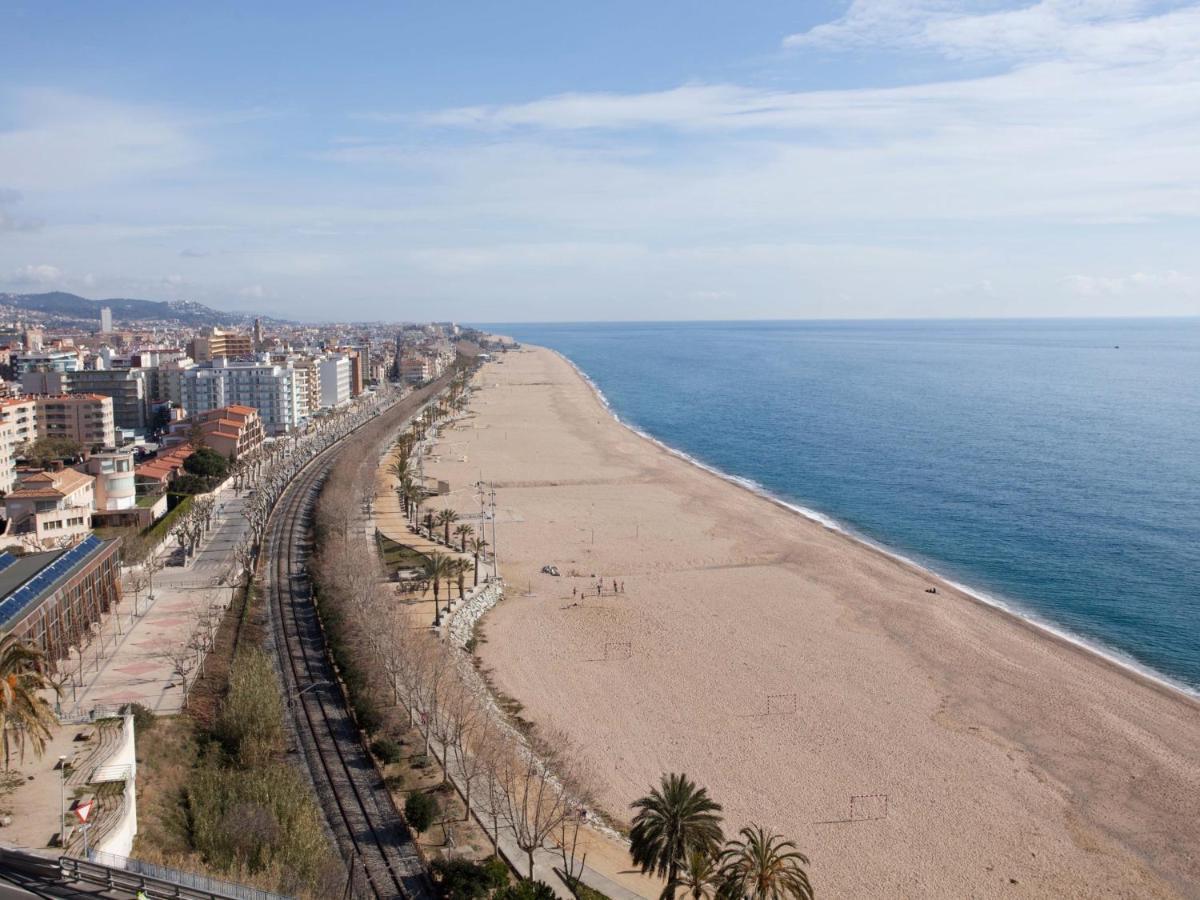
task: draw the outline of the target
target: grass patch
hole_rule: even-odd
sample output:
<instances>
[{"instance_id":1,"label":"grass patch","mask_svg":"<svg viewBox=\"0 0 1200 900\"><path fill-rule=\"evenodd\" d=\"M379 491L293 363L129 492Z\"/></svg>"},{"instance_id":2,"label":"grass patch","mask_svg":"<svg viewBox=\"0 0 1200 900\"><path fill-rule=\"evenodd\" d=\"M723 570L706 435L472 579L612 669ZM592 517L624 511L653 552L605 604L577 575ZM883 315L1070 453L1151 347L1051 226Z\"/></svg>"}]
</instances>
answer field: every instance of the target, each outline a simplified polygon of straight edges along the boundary
<instances>
[{"instance_id":1,"label":"grass patch","mask_svg":"<svg viewBox=\"0 0 1200 900\"><path fill-rule=\"evenodd\" d=\"M402 569L422 569L428 560L427 556L406 545L401 544L377 532L377 542L381 558L389 576Z\"/></svg>"},{"instance_id":2,"label":"grass patch","mask_svg":"<svg viewBox=\"0 0 1200 900\"><path fill-rule=\"evenodd\" d=\"M159 500L161 495L143 495L137 498L136 505L142 508L147 508L152 506Z\"/></svg>"}]
</instances>

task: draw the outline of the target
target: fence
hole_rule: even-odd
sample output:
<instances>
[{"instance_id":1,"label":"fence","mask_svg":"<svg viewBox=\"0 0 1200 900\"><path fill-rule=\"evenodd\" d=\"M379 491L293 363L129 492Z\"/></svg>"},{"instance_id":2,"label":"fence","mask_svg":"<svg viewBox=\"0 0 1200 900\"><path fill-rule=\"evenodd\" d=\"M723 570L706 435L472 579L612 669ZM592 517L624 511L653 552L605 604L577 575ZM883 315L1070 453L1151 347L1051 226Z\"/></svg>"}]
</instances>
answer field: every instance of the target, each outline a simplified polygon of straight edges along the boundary
<instances>
[{"instance_id":1,"label":"fence","mask_svg":"<svg viewBox=\"0 0 1200 900\"><path fill-rule=\"evenodd\" d=\"M289 900L282 895L252 887L104 852L92 851L86 861L70 857L62 858L61 863L65 872L78 878L96 883L107 883L126 880L114 877L117 873L139 876L148 883L144 886L152 889L170 885L171 893L176 896L189 896L219 898L223 900ZM110 871L93 872L92 867Z\"/></svg>"}]
</instances>

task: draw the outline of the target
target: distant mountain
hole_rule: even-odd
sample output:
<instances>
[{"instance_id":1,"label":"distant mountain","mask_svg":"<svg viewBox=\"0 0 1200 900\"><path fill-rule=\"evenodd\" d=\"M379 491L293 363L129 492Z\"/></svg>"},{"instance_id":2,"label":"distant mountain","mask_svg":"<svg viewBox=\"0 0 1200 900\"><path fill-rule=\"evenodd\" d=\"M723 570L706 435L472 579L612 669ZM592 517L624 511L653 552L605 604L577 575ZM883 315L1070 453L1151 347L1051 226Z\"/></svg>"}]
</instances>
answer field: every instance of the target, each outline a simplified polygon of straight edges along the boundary
<instances>
[{"instance_id":1,"label":"distant mountain","mask_svg":"<svg viewBox=\"0 0 1200 900\"><path fill-rule=\"evenodd\" d=\"M110 307L114 322L123 322L154 320L168 320L187 325L199 326L243 323L253 318L252 314L223 312L192 301L160 301L120 298L93 300L69 293L58 291L38 294L22 294L0 293L0 306L37 313L49 318L82 322L98 322L101 307Z\"/></svg>"}]
</instances>

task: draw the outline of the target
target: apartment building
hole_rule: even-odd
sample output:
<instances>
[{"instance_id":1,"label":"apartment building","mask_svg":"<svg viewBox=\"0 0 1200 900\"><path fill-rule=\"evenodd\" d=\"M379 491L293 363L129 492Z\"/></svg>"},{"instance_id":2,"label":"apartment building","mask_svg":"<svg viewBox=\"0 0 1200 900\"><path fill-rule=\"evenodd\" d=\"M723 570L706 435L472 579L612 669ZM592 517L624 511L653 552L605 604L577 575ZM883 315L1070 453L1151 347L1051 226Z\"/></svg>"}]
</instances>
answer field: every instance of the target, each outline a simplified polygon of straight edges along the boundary
<instances>
[{"instance_id":1,"label":"apartment building","mask_svg":"<svg viewBox=\"0 0 1200 900\"><path fill-rule=\"evenodd\" d=\"M333 408L348 402L351 398L351 363L346 355L336 354L318 359L321 393L321 406Z\"/></svg>"},{"instance_id":2,"label":"apartment building","mask_svg":"<svg viewBox=\"0 0 1200 900\"><path fill-rule=\"evenodd\" d=\"M19 377L25 373L31 371L75 372L82 368L79 355L76 351L57 350L43 351L30 351L16 355L13 360L14 372Z\"/></svg>"},{"instance_id":3,"label":"apartment building","mask_svg":"<svg viewBox=\"0 0 1200 900\"><path fill-rule=\"evenodd\" d=\"M112 398L115 427L139 433L146 433L150 423L149 409L150 397L148 386L147 370L138 368L107 370L84 370L72 374L70 391L74 394L98 394Z\"/></svg>"},{"instance_id":4,"label":"apartment building","mask_svg":"<svg viewBox=\"0 0 1200 900\"><path fill-rule=\"evenodd\" d=\"M164 445L170 447L186 444L191 440L193 429L198 426L204 444L231 461L252 455L261 449L266 436L258 410L247 406L232 405L200 413L192 418L182 420L172 425L169 433L164 439Z\"/></svg>"},{"instance_id":5,"label":"apartment building","mask_svg":"<svg viewBox=\"0 0 1200 900\"><path fill-rule=\"evenodd\" d=\"M281 366L266 362L238 362L219 356L208 365L187 370L183 373L182 404L189 415L196 415L227 406L239 405L257 409L266 433L272 435L284 434L296 427L302 419L300 401L297 395L295 371L289 366Z\"/></svg>"},{"instance_id":6,"label":"apartment building","mask_svg":"<svg viewBox=\"0 0 1200 900\"><path fill-rule=\"evenodd\" d=\"M87 448L116 446L113 398L99 394L62 394L54 396L40 396L36 398L37 408L37 431L39 438L59 438L74 441Z\"/></svg>"},{"instance_id":7,"label":"apartment building","mask_svg":"<svg viewBox=\"0 0 1200 900\"><path fill-rule=\"evenodd\" d=\"M69 545L90 533L94 498L94 480L90 475L70 469L57 468L52 470L18 472L16 485L4 498L5 516L8 521L7 535L30 538L42 547Z\"/></svg>"},{"instance_id":8,"label":"apartment building","mask_svg":"<svg viewBox=\"0 0 1200 900\"><path fill-rule=\"evenodd\" d=\"M19 397L0 401L0 423L7 423L12 425L12 439L15 446L34 441L39 437L37 422L37 399L32 397Z\"/></svg>"},{"instance_id":9,"label":"apartment building","mask_svg":"<svg viewBox=\"0 0 1200 900\"><path fill-rule=\"evenodd\" d=\"M220 357L236 358L251 357L254 352L253 339L249 336L214 328L204 334L194 338L187 344L187 356L199 363L208 362Z\"/></svg>"},{"instance_id":10,"label":"apartment building","mask_svg":"<svg viewBox=\"0 0 1200 900\"><path fill-rule=\"evenodd\" d=\"M97 512L115 512L131 510L137 506L134 459L132 450L111 450L91 454L83 465L85 470L94 480L94 507Z\"/></svg>"},{"instance_id":11,"label":"apartment building","mask_svg":"<svg viewBox=\"0 0 1200 900\"><path fill-rule=\"evenodd\" d=\"M23 373L20 377L20 389L22 394L29 395L54 394L69 393L71 373L49 370L32 370Z\"/></svg>"}]
</instances>

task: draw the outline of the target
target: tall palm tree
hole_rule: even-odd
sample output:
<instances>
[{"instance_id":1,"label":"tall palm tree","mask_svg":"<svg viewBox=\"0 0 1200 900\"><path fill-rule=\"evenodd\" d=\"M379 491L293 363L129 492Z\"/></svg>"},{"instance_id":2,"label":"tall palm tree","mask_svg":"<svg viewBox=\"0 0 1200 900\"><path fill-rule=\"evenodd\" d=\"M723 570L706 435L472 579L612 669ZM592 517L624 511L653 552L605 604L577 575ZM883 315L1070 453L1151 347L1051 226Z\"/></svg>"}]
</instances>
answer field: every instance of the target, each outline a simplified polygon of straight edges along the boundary
<instances>
[{"instance_id":1,"label":"tall palm tree","mask_svg":"<svg viewBox=\"0 0 1200 900\"><path fill-rule=\"evenodd\" d=\"M431 582L434 595L435 611L434 627L441 626L441 612L439 597L441 582L449 577L450 558L444 554L435 552L428 555L424 567L424 574Z\"/></svg>"},{"instance_id":2,"label":"tall palm tree","mask_svg":"<svg viewBox=\"0 0 1200 900\"><path fill-rule=\"evenodd\" d=\"M677 875L677 885L684 890L684 897L693 900L710 900L716 896L720 881L720 863L717 855L700 849L694 849L688 853Z\"/></svg>"},{"instance_id":3,"label":"tall palm tree","mask_svg":"<svg viewBox=\"0 0 1200 900\"><path fill-rule=\"evenodd\" d=\"M480 536L471 538L468 543L468 549L472 553L474 562L474 586L478 586L479 580L479 564L481 556L489 545L488 541L481 535Z\"/></svg>"},{"instance_id":4,"label":"tall palm tree","mask_svg":"<svg viewBox=\"0 0 1200 900\"><path fill-rule=\"evenodd\" d=\"M706 789L698 786L683 774L663 775L660 786L632 804L630 808L638 810L633 820L630 836L632 862L644 873L651 872L668 880L662 896L667 900L674 899L680 865L686 862L689 853L696 851L715 854L724 836L720 825L722 807L708 796Z\"/></svg>"},{"instance_id":5,"label":"tall palm tree","mask_svg":"<svg viewBox=\"0 0 1200 900\"><path fill-rule=\"evenodd\" d=\"M721 856L721 896L730 900L812 900L814 893L805 868L809 863L808 858L798 851L794 843L757 825L742 828L739 834L741 839L730 840Z\"/></svg>"},{"instance_id":6,"label":"tall palm tree","mask_svg":"<svg viewBox=\"0 0 1200 900\"><path fill-rule=\"evenodd\" d=\"M40 757L51 736L51 728L55 722L53 710L38 692L52 687L58 694L59 688L46 676L43 652L11 633L0 638L0 731L5 770L9 767L13 738L20 756L24 756L26 741L30 743L36 756Z\"/></svg>"},{"instance_id":7,"label":"tall palm tree","mask_svg":"<svg viewBox=\"0 0 1200 900\"><path fill-rule=\"evenodd\" d=\"M413 484L407 493L409 504L409 510L412 523L415 527L419 520L420 508L425 499L424 493L420 486Z\"/></svg>"},{"instance_id":8,"label":"tall palm tree","mask_svg":"<svg viewBox=\"0 0 1200 900\"><path fill-rule=\"evenodd\" d=\"M466 540L474 534L474 529L470 524L464 523L460 523L454 530L455 535L460 538L460 552L466 552Z\"/></svg>"},{"instance_id":9,"label":"tall palm tree","mask_svg":"<svg viewBox=\"0 0 1200 900\"><path fill-rule=\"evenodd\" d=\"M396 459L389 468L390 473L400 482L410 475L410 463L407 453L402 453Z\"/></svg>"},{"instance_id":10,"label":"tall palm tree","mask_svg":"<svg viewBox=\"0 0 1200 900\"><path fill-rule=\"evenodd\" d=\"M437 525L444 527L444 542L448 547L450 544L450 526L456 522L459 518L457 512L452 509L447 508L440 510L437 514Z\"/></svg>"}]
</instances>

